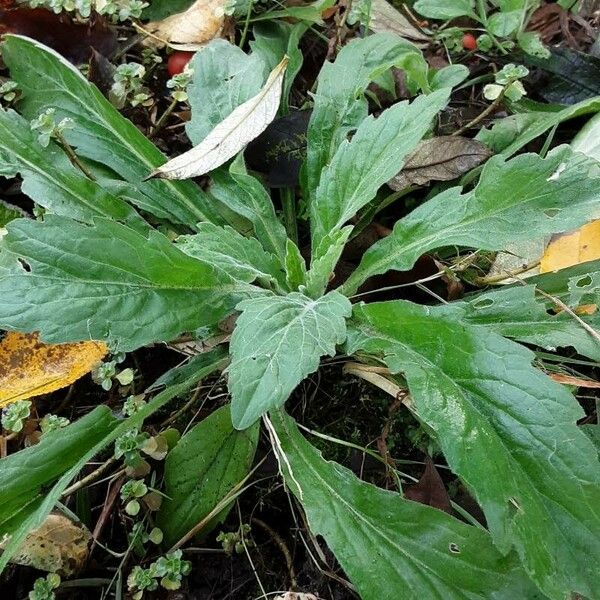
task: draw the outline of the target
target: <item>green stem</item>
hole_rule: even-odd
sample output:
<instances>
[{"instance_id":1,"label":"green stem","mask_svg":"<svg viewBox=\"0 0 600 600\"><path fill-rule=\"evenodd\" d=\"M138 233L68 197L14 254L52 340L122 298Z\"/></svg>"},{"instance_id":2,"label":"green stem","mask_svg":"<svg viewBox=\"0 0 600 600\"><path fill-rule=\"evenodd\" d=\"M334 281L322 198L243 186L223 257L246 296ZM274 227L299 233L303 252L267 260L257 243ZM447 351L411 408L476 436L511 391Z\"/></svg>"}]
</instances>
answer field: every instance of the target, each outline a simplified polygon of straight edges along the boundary
<instances>
[{"instance_id":1,"label":"green stem","mask_svg":"<svg viewBox=\"0 0 600 600\"><path fill-rule=\"evenodd\" d=\"M161 116L157 122L151 133L148 137L151 138L155 136L160 130L164 125L168 118L176 107L178 103L178 99L173 99L170 104Z\"/></svg>"},{"instance_id":2,"label":"green stem","mask_svg":"<svg viewBox=\"0 0 600 600\"><path fill-rule=\"evenodd\" d=\"M487 33L495 46L497 47L501 54L505 55L509 52L502 46L496 37L489 30L488 25L487 10L485 0L477 0L477 6L478 20L485 26Z\"/></svg>"},{"instance_id":3,"label":"green stem","mask_svg":"<svg viewBox=\"0 0 600 600\"><path fill-rule=\"evenodd\" d=\"M297 219L295 199L293 191L291 188L283 188L281 191L281 198L283 210L283 218L288 237L298 246L298 238Z\"/></svg>"},{"instance_id":4,"label":"green stem","mask_svg":"<svg viewBox=\"0 0 600 600\"><path fill-rule=\"evenodd\" d=\"M239 48L243 48L244 44L245 43L248 31L250 22L250 18L252 10L252 1L251 3L250 1L248 10L246 16L243 30L241 36L239 44Z\"/></svg>"},{"instance_id":5,"label":"green stem","mask_svg":"<svg viewBox=\"0 0 600 600\"><path fill-rule=\"evenodd\" d=\"M500 106L504 98L506 91L513 82L512 79L502 90L497 97L485 110L472 120L456 131L451 134L453 136L459 136L478 124L488 116L494 113L496 109Z\"/></svg>"},{"instance_id":6,"label":"green stem","mask_svg":"<svg viewBox=\"0 0 600 600\"><path fill-rule=\"evenodd\" d=\"M55 132L55 136L58 142L62 147L72 164L78 168L82 173L92 181L96 181L96 178L81 161L77 155L72 147L59 132Z\"/></svg>"}]
</instances>

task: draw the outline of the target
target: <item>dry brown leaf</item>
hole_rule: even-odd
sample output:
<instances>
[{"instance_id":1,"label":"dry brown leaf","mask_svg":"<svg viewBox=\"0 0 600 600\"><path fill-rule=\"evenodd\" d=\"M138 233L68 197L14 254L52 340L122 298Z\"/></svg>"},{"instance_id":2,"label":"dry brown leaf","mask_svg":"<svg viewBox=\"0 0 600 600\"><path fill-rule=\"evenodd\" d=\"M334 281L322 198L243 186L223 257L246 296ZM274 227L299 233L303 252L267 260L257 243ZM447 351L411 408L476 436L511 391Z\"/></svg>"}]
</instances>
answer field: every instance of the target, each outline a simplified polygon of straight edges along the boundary
<instances>
[{"instance_id":1,"label":"dry brown leaf","mask_svg":"<svg viewBox=\"0 0 600 600\"><path fill-rule=\"evenodd\" d=\"M544 273L561 269L600 258L600 220L596 220L574 231L554 236L548 245L541 261L540 272Z\"/></svg>"},{"instance_id":2,"label":"dry brown leaf","mask_svg":"<svg viewBox=\"0 0 600 600\"><path fill-rule=\"evenodd\" d=\"M8 332L0 343L0 407L12 402L51 392L69 385L90 371L109 352L105 343L89 341L69 344L43 344L36 333L28 333Z\"/></svg>"},{"instance_id":3,"label":"dry brown leaf","mask_svg":"<svg viewBox=\"0 0 600 600\"><path fill-rule=\"evenodd\" d=\"M583 379L577 377L559 373L550 373L549 375L551 379L562 384L593 389L600 389L600 382L592 380Z\"/></svg>"},{"instance_id":4,"label":"dry brown leaf","mask_svg":"<svg viewBox=\"0 0 600 600\"><path fill-rule=\"evenodd\" d=\"M197 0L190 8L183 12L175 14L161 21L150 22L143 28L152 35L145 40L145 44L159 47L166 44L194 45L205 44L222 33L225 17L225 0Z\"/></svg>"},{"instance_id":5,"label":"dry brown leaf","mask_svg":"<svg viewBox=\"0 0 600 600\"><path fill-rule=\"evenodd\" d=\"M415 150L407 156L403 169L388 184L391 189L399 191L413 185L423 185L433 181L449 181L455 179L483 162L491 156L491 151L483 144L475 140L458 136L441 136L421 141Z\"/></svg>"},{"instance_id":6,"label":"dry brown leaf","mask_svg":"<svg viewBox=\"0 0 600 600\"><path fill-rule=\"evenodd\" d=\"M30 532L11 560L11 562L49 572L55 572L67 577L75 574L82 569L89 555L89 544L91 540L91 532L81 523L76 523L62 514L54 513L49 515L40 527Z\"/></svg>"},{"instance_id":7,"label":"dry brown leaf","mask_svg":"<svg viewBox=\"0 0 600 600\"><path fill-rule=\"evenodd\" d=\"M385 0L373 0L371 6L371 11L369 24L369 28L376 33L387 32L392 32L403 38L410 40L418 47L422 48L431 43L431 38L411 24L405 16Z\"/></svg>"}]
</instances>

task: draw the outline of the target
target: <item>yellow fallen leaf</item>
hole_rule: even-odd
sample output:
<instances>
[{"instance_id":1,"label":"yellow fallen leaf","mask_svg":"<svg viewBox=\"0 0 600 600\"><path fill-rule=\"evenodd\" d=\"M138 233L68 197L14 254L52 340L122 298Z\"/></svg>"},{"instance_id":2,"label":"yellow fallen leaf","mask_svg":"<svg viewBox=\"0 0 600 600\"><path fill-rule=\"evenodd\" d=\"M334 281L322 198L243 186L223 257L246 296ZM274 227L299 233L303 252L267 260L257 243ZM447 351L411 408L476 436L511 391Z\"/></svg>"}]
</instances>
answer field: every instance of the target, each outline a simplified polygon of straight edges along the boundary
<instances>
[{"instance_id":1,"label":"yellow fallen leaf","mask_svg":"<svg viewBox=\"0 0 600 600\"><path fill-rule=\"evenodd\" d=\"M49 572L56 572L63 576L71 576L82 569L89 555L89 545L92 536L87 528L81 523L76 523L62 514L54 513L49 515L40 527L30 532L12 558L11 562ZM9 541L5 540L0 548Z\"/></svg>"},{"instance_id":2,"label":"yellow fallen leaf","mask_svg":"<svg viewBox=\"0 0 600 600\"><path fill-rule=\"evenodd\" d=\"M553 236L542 258L539 272L544 273L561 269L600 258L600 220L596 220L574 231Z\"/></svg>"},{"instance_id":3,"label":"yellow fallen leaf","mask_svg":"<svg viewBox=\"0 0 600 600\"><path fill-rule=\"evenodd\" d=\"M172 15L163 20L147 23L144 29L152 35L143 42L148 45L160 47L164 42L180 44L204 44L221 34L223 28L225 16L225 0L198 0L189 8L183 12Z\"/></svg>"},{"instance_id":4,"label":"yellow fallen leaf","mask_svg":"<svg viewBox=\"0 0 600 600\"><path fill-rule=\"evenodd\" d=\"M69 344L43 344L36 333L25 334L16 332L8 332L0 342L0 407L12 402L51 392L69 385L90 371L108 352L107 346L101 342L88 341Z\"/></svg>"}]
</instances>

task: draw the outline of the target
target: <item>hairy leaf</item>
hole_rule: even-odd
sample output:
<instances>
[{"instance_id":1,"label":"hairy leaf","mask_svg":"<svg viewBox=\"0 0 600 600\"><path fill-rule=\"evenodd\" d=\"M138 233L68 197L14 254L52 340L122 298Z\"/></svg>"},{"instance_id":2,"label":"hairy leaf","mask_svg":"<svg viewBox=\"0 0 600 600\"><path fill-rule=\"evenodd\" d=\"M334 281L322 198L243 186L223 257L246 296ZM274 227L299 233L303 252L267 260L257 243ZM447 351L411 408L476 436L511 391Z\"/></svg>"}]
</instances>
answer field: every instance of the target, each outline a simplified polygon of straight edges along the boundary
<instances>
[{"instance_id":1,"label":"hairy leaf","mask_svg":"<svg viewBox=\"0 0 600 600\"><path fill-rule=\"evenodd\" d=\"M186 433L167 457L165 463L165 498L156 519L165 536L166 544L173 545L207 516L248 473L256 451L259 429L258 424L244 432L233 429L231 421L230 406L224 406L217 410ZM207 533L221 522L229 512L227 508L202 529L202 533Z\"/></svg>"},{"instance_id":2,"label":"hairy leaf","mask_svg":"<svg viewBox=\"0 0 600 600\"><path fill-rule=\"evenodd\" d=\"M493 153L483 144L475 140L458 136L440 136L421 141L415 150L407 156L402 170L387 183L392 190L402 190L411 185L424 185L432 181L449 181L455 179L485 161Z\"/></svg>"},{"instance_id":3,"label":"hairy leaf","mask_svg":"<svg viewBox=\"0 0 600 600\"><path fill-rule=\"evenodd\" d=\"M185 179L205 174L217 168L233 157L251 141L263 132L276 115L278 110L282 92L283 78L288 61L286 56L271 73L262 89L254 96L236 108L222 121L195 147L154 170L152 175L168 179Z\"/></svg>"},{"instance_id":4,"label":"hairy leaf","mask_svg":"<svg viewBox=\"0 0 600 600\"><path fill-rule=\"evenodd\" d=\"M306 169L305 194L309 200L313 199L323 169L330 161L340 144L346 137L349 131L357 127L367 115L368 107L364 92L370 82L393 66L403 67L407 71L410 79L417 82L422 88L427 89L427 77L428 67L419 49L410 43L391 33L382 33L354 40L344 46L333 63L325 63L320 72L314 102L314 107L307 134L308 142Z\"/></svg>"},{"instance_id":5,"label":"hairy leaf","mask_svg":"<svg viewBox=\"0 0 600 600\"><path fill-rule=\"evenodd\" d=\"M391 269L410 270L419 256L432 249L455 244L490 250L501 250L512 242L570 229L600 213L600 172L595 161L583 155L571 152L567 146L561 146L551 151L545 159L533 154L524 154L505 162L501 156L494 157L486 163L477 186L464 194L457 186L439 194L396 223L392 234L372 246L365 254L359 266L343 287L344 293L352 293L368 278Z\"/></svg>"},{"instance_id":6,"label":"hairy leaf","mask_svg":"<svg viewBox=\"0 0 600 600\"><path fill-rule=\"evenodd\" d=\"M539 346L548 350L554 350L558 347L573 347L580 354L600 362L600 343L594 338L570 315L563 311L557 314L552 313L552 302L545 297L536 294L534 285L518 286L483 293L467 300L432 308L435 315L447 317L473 325L482 326L489 330L504 336ZM594 326L600 325L600 319L594 315L588 317L584 315L580 317ZM538 287L545 290L542 278ZM600 303L600 289L597 295Z\"/></svg>"},{"instance_id":7,"label":"hairy leaf","mask_svg":"<svg viewBox=\"0 0 600 600\"><path fill-rule=\"evenodd\" d=\"M89 179L71 163L62 149L52 142L45 148L38 143L36 134L31 131L30 124L13 110L0 110L0 174L10 177L20 174L23 179L22 191L40 205L58 214L90 223L94 216L103 216L127 223L134 227L146 227L145 223L137 213L123 200L102 188L98 183Z\"/></svg>"},{"instance_id":8,"label":"hairy leaf","mask_svg":"<svg viewBox=\"0 0 600 600\"><path fill-rule=\"evenodd\" d=\"M9 233L3 240L3 248L21 259L27 266L0 279L0 326L25 331L40 330L43 340L55 343L93 339L105 341L123 351L131 350L150 342L171 339L181 333L214 323L232 310L236 303L259 289L236 281L222 269L190 257L179 250L163 235L153 230L143 235L115 222L99 219L89 226L56 216L48 215L43 222L24 220L13 221L8 226Z\"/></svg>"},{"instance_id":9,"label":"hairy leaf","mask_svg":"<svg viewBox=\"0 0 600 600\"><path fill-rule=\"evenodd\" d=\"M569 392L532 367L533 352L480 327L473 327L436 315L435 311L403 301L360 305L354 310L359 329L349 332L350 350L360 349L382 355L392 373L402 372L408 383L417 416L434 431L450 466L467 484L484 511L494 542L503 553L515 546L527 572L542 590L552 598L564 598L574 591L593 598L600 592L595 558L600 552L600 464L594 460L595 452L589 441L575 424L584 413Z\"/></svg>"},{"instance_id":10,"label":"hairy leaf","mask_svg":"<svg viewBox=\"0 0 600 600\"><path fill-rule=\"evenodd\" d=\"M324 293L329 284L335 268L339 260L350 235L352 231L352 226L346 226L341 229L333 231L322 239L318 248L316 248L315 257L306 278L306 293L312 297L319 297Z\"/></svg>"},{"instance_id":11,"label":"hairy leaf","mask_svg":"<svg viewBox=\"0 0 600 600\"><path fill-rule=\"evenodd\" d=\"M373 199L378 189L399 171L404 164L406 155L412 151L431 126L432 119L446 105L449 95L449 89L434 92L427 96L419 96L413 103L400 102L383 112L377 119L369 117L363 121L350 141L344 140L323 172L314 199L310 206L313 252L318 248L324 236L340 228L364 206Z\"/></svg>"},{"instance_id":12,"label":"hairy leaf","mask_svg":"<svg viewBox=\"0 0 600 600\"><path fill-rule=\"evenodd\" d=\"M55 108L57 120L67 117L73 120L75 127L65 132L65 137L70 144L77 148L78 154L109 167L126 181L135 184L135 189L142 197L140 204L143 208L157 217L192 226L199 221L222 221L207 195L195 184L188 182L142 181L150 172L165 161L164 156L131 122L121 115L97 89L85 79L76 68L50 49L32 40L17 36L6 36L2 50L2 55L10 70L11 78L17 82L24 95L18 107L25 117L32 119L48 108Z\"/></svg>"},{"instance_id":13,"label":"hairy leaf","mask_svg":"<svg viewBox=\"0 0 600 600\"><path fill-rule=\"evenodd\" d=\"M241 312L231 339L230 349L232 360L229 370L229 386L232 396L232 418L235 428L242 429L249 427L267 411L284 403L297 385L308 375L316 370L323 355L334 356L336 345L344 342L346 335L345 317L349 316L351 309L349 301L339 293L333 292L315 300L296 292L283 296L251 299L240 303L237 307Z\"/></svg>"},{"instance_id":14,"label":"hairy leaf","mask_svg":"<svg viewBox=\"0 0 600 600\"><path fill-rule=\"evenodd\" d=\"M271 198L261 183L254 177L247 173L241 156L231 164L228 174L222 168L212 173L213 183L211 191L215 198L229 209L249 220L254 228L255 235L267 252L278 257L282 265L285 263L287 234L284 227L277 217Z\"/></svg>"},{"instance_id":15,"label":"hairy leaf","mask_svg":"<svg viewBox=\"0 0 600 600\"><path fill-rule=\"evenodd\" d=\"M305 260L300 251L295 243L288 239L286 245L286 256L285 260L286 276L286 281L290 290L296 290L302 285L306 284L306 275L307 273Z\"/></svg>"},{"instance_id":16,"label":"hairy leaf","mask_svg":"<svg viewBox=\"0 0 600 600\"><path fill-rule=\"evenodd\" d=\"M177 247L188 255L210 264L216 265L231 275L234 279L250 283L257 279L261 279L266 282L284 279L284 274L280 264L276 257L264 250L259 241L254 238L247 238L229 227L222 227L209 223L199 223L198 228L198 233L193 235L181 236L177 239Z\"/></svg>"},{"instance_id":17,"label":"hairy leaf","mask_svg":"<svg viewBox=\"0 0 600 600\"><path fill-rule=\"evenodd\" d=\"M273 421L283 453L279 460L286 483L303 506L312 532L323 537L364 600L391 600L396 598L469 599L511 597L510 587L515 598L533 598L530 585L516 568L514 556L503 557L494 547L488 533L481 529L469 526L436 509L404 499L398 494L383 490L360 480L349 470L333 462L325 461L317 450L303 438L293 420L288 416L273 414Z\"/></svg>"}]
</instances>

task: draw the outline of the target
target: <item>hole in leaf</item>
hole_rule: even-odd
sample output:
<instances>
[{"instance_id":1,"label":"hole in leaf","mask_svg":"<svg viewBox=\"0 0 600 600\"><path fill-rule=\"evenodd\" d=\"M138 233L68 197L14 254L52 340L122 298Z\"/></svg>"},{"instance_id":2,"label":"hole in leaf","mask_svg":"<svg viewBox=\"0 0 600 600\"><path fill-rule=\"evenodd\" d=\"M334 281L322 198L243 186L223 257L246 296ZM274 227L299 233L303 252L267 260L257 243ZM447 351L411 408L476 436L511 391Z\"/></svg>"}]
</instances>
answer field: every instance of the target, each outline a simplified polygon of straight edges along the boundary
<instances>
[{"instance_id":1,"label":"hole in leaf","mask_svg":"<svg viewBox=\"0 0 600 600\"><path fill-rule=\"evenodd\" d=\"M544 211L544 213L547 217L552 218L556 217L557 215L561 213L561 209L556 208L554 209L548 209Z\"/></svg>"},{"instance_id":2,"label":"hole in leaf","mask_svg":"<svg viewBox=\"0 0 600 600\"><path fill-rule=\"evenodd\" d=\"M473 302L472 306L476 309L482 309L487 308L493 305L494 304L494 300L490 298L483 298Z\"/></svg>"},{"instance_id":3,"label":"hole in leaf","mask_svg":"<svg viewBox=\"0 0 600 600\"><path fill-rule=\"evenodd\" d=\"M25 272L31 272L31 268L29 264L24 259L18 258L18 261Z\"/></svg>"},{"instance_id":4,"label":"hole in leaf","mask_svg":"<svg viewBox=\"0 0 600 600\"><path fill-rule=\"evenodd\" d=\"M576 285L577 287L581 288L590 286L592 283L592 278L588 275L577 280Z\"/></svg>"},{"instance_id":5,"label":"hole in leaf","mask_svg":"<svg viewBox=\"0 0 600 600\"><path fill-rule=\"evenodd\" d=\"M450 543L449 545L449 549L451 553L458 554L460 554L460 549L456 543Z\"/></svg>"}]
</instances>

